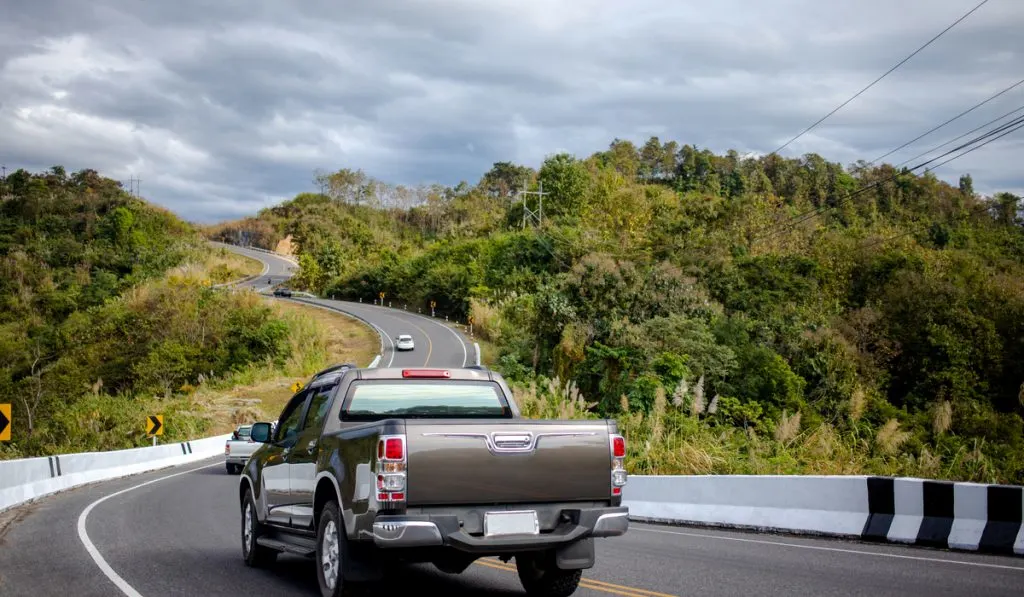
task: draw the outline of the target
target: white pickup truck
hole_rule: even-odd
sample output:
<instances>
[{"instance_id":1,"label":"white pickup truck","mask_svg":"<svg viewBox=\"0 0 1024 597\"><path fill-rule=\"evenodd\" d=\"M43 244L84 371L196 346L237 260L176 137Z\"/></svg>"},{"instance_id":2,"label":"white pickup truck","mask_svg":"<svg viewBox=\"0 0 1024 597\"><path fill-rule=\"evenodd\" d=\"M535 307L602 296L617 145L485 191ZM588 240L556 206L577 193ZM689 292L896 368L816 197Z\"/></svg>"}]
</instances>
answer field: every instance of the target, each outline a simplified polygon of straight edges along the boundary
<instances>
[{"instance_id":1,"label":"white pickup truck","mask_svg":"<svg viewBox=\"0 0 1024 597\"><path fill-rule=\"evenodd\" d=\"M241 425L233 432L232 437L226 441L225 448L226 469L229 474L239 474L252 454L261 444L253 441L250 436L251 429L251 425Z\"/></svg>"}]
</instances>

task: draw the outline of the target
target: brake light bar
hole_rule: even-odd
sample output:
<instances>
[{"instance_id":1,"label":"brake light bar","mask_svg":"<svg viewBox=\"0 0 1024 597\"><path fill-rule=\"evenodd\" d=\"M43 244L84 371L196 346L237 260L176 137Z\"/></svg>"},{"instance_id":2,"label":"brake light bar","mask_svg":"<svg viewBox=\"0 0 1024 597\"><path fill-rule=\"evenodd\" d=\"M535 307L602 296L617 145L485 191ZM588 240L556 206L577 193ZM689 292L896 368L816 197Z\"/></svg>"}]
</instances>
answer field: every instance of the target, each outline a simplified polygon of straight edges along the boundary
<instances>
[{"instance_id":1,"label":"brake light bar","mask_svg":"<svg viewBox=\"0 0 1024 597\"><path fill-rule=\"evenodd\" d=\"M402 374L404 378L451 378L451 371L444 369L403 369Z\"/></svg>"}]
</instances>

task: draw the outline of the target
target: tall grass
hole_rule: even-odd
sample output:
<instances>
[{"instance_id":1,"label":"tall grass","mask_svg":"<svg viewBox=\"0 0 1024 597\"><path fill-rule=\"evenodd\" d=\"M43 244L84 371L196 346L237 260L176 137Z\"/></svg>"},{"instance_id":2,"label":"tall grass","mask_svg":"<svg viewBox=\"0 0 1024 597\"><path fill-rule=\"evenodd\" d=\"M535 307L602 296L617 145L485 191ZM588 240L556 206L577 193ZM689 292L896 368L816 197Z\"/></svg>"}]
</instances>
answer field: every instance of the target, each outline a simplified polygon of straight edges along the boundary
<instances>
[{"instance_id":1,"label":"tall grass","mask_svg":"<svg viewBox=\"0 0 1024 597\"><path fill-rule=\"evenodd\" d=\"M988 479L992 473L991 466L978 445L972 450L943 457L927 446L910 448L909 435L894 418L882 425L874 436L861 437L855 422L863 408L864 395L854 396L849 421L838 424L816 421L808 424L802 413L783 413L779 420L762 428L749 427L745 429L727 423L706 408L699 381L684 382L671 397L660 387L649 410L633 408L625 396L619 398L619 412L615 415L620 431L627 440L627 462L630 473L660 475L746 474L799 474L844 475L867 474L972 480ZM597 403L581 395L573 383L554 378L512 385L514 399L525 417L541 419L595 419L600 416L591 410ZM950 408L943 406L936 413L936 428L949 428Z\"/></svg>"}]
</instances>

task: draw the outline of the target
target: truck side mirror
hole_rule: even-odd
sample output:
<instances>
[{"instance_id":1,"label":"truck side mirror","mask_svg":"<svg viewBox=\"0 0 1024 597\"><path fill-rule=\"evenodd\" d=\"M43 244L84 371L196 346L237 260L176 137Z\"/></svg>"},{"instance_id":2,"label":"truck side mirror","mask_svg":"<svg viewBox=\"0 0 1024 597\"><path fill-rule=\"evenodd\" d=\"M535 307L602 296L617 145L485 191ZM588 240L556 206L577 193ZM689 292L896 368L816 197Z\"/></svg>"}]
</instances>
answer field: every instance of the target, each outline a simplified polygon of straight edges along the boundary
<instances>
[{"instance_id":1,"label":"truck side mirror","mask_svg":"<svg viewBox=\"0 0 1024 597\"><path fill-rule=\"evenodd\" d=\"M254 442L263 443L270 443L272 432L271 424L266 422L258 422L253 424L250 433L250 437Z\"/></svg>"}]
</instances>

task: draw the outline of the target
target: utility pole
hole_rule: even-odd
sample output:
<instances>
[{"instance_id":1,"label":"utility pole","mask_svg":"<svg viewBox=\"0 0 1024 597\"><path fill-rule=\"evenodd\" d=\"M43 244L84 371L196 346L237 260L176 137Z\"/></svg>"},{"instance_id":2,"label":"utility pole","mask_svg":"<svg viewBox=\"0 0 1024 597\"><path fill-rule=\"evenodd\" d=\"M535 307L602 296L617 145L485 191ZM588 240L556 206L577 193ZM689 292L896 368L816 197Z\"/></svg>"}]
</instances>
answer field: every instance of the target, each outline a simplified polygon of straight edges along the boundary
<instances>
[{"instance_id":1,"label":"utility pole","mask_svg":"<svg viewBox=\"0 0 1024 597\"><path fill-rule=\"evenodd\" d=\"M131 175L129 182L129 194L135 197L140 197L139 188L139 184L142 180L134 178L134 175Z\"/></svg>"},{"instance_id":2,"label":"utility pole","mask_svg":"<svg viewBox=\"0 0 1024 597\"><path fill-rule=\"evenodd\" d=\"M532 222L536 222L537 227L542 224L543 212L543 196L547 194L543 190L543 183L541 180L538 191L528 191L524 181L524 188L516 193L523 205L523 218L522 227L525 229L528 219ZM529 207L528 196L537 195L537 207L535 211Z\"/></svg>"}]
</instances>

